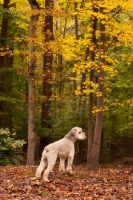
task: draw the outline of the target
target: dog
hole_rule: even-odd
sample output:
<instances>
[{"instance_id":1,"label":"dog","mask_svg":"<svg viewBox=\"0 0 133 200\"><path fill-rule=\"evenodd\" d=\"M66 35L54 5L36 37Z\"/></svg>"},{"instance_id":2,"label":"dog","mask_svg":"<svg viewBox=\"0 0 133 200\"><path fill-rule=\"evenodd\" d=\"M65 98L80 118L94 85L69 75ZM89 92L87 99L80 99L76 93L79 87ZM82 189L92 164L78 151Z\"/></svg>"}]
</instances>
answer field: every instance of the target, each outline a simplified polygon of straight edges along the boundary
<instances>
[{"instance_id":1,"label":"dog","mask_svg":"<svg viewBox=\"0 0 133 200\"><path fill-rule=\"evenodd\" d=\"M49 182L48 175L49 177L49 174L53 169L56 162L58 156L60 158L59 171L64 173L65 171L65 159L68 158L67 166L66 171L71 174L73 174L72 167L75 151L74 144L76 141L77 140L82 140L86 139L86 133L82 132L82 128L78 127L75 127L71 129L69 133L64 136L65 137L57 141L46 146L43 151L41 160L36 172L36 179L41 179L42 173L43 173L43 180L47 182ZM44 169L44 168L46 168L45 172ZM44 171L44 173L42 172Z\"/></svg>"}]
</instances>

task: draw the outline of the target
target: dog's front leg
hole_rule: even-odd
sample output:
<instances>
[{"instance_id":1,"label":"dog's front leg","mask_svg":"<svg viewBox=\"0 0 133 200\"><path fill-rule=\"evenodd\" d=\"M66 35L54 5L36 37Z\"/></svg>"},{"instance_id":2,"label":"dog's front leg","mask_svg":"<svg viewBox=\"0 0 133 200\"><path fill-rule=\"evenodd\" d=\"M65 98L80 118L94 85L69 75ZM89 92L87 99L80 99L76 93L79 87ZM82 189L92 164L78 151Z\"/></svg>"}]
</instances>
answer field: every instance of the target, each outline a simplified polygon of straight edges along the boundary
<instances>
[{"instance_id":1,"label":"dog's front leg","mask_svg":"<svg viewBox=\"0 0 133 200\"><path fill-rule=\"evenodd\" d=\"M59 172L63 172L64 174L65 170L65 158L61 157L60 158L60 163L59 168Z\"/></svg>"},{"instance_id":2,"label":"dog's front leg","mask_svg":"<svg viewBox=\"0 0 133 200\"><path fill-rule=\"evenodd\" d=\"M67 171L68 173L73 174L72 167L73 162L73 158L74 156L73 155L69 155L68 158Z\"/></svg>"}]
</instances>

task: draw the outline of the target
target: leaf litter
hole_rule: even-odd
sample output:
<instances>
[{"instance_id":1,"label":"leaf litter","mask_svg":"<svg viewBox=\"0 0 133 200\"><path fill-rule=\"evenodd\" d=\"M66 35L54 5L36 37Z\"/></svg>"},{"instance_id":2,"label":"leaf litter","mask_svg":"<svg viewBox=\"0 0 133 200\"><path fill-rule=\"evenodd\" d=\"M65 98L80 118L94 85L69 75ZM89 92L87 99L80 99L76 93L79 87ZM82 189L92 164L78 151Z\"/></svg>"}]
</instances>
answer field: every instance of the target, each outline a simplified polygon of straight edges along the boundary
<instances>
[{"instance_id":1,"label":"leaf litter","mask_svg":"<svg viewBox=\"0 0 133 200\"><path fill-rule=\"evenodd\" d=\"M46 183L41 180L39 181L36 180L35 177L36 166L31 167L29 166L0 166L0 199L3 200L37 200L133 200L133 175L132 166L114 165L116 166L110 165L106 166L99 166L98 170L94 171L88 169L86 165L74 165L73 168L76 173L72 175L66 174L60 174L58 171L58 166L56 165L53 172L51 172L49 177L50 181L49 183Z\"/></svg>"}]
</instances>

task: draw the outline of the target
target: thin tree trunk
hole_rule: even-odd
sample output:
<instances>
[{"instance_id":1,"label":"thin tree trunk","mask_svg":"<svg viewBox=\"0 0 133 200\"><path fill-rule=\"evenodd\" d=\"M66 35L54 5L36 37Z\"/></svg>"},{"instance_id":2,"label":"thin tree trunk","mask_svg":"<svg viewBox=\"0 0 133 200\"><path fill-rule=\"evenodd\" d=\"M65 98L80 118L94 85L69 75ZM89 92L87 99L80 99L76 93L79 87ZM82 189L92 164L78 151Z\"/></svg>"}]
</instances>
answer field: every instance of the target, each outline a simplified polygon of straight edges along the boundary
<instances>
[{"instance_id":1,"label":"thin tree trunk","mask_svg":"<svg viewBox=\"0 0 133 200\"><path fill-rule=\"evenodd\" d=\"M75 32L76 40L80 39L79 38L78 33L78 16L76 13L75 17ZM77 89L77 84L76 77L76 73L75 71L73 75L75 79L73 81L73 86L75 92ZM76 1L74 5L75 13L77 10L77 2ZM75 96L74 101L75 103L76 98Z\"/></svg>"},{"instance_id":2,"label":"thin tree trunk","mask_svg":"<svg viewBox=\"0 0 133 200\"><path fill-rule=\"evenodd\" d=\"M92 149L93 139L93 112L92 114L93 106L93 100L94 102L93 92L90 92L89 97L89 112L88 129L88 145L87 160L87 164L90 164L91 153ZM98 17L92 16L90 20L90 25L92 29L91 33L92 37L91 42L94 47L94 50L90 51L90 59L93 63L95 61L95 57L96 51L95 53L96 47L96 36L97 22L97 18ZM94 67L93 65L90 71L90 83L93 82L94 82ZM93 7L93 12L97 12L97 8ZM90 86L90 90L93 90L93 86L91 84Z\"/></svg>"},{"instance_id":3,"label":"thin tree trunk","mask_svg":"<svg viewBox=\"0 0 133 200\"><path fill-rule=\"evenodd\" d=\"M78 118L80 119L80 116L85 116L84 114L84 110L86 106L86 99L85 95L86 96L83 92L84 88L84 83L86 79L86 72L84 73L82 73L81 82L80 84L81 90L80 89L81 94L80 98L76 98L75 96L74 101L74 103L75 109L80 108L81 112L80 110L79 114ZM84 147L85 143L80 141L78 143L78 152L76 158L75 156L75 161L77 164L82 163L85 157L84 154ZM79 23L78 14L75 14L75 34L76 40L79 40ZM77 84L76 77L76 73L74 73L75 80L73 81L74 91L77 90ZM80 3L76 2L75 1L74 6L75 12L77 12L78 4ZM79 102L76 101L79 100ZM76 64L76 59L75 62ZM83 118L82 120L84 120Z\"/></svg>"},{"instance_id":4,"label":"thin tree trunk","mask_svg":"<svg viewBox=\"0 0 133 200\"><path fill-rule=\"evenodd\" d=\"M36 22L38 19L38 15L32 15L30 20L29 27L29 37L30 41L29 52L30 58L29 62L28 79L28 142L27 159L27 165L34 165L35 161L35 149L36 145L35 136L35 84L34 80L36 64L35 48L34 43L32 39L35 35L35 32ZM33 10L37 10L40 8L35 0L29 0L30 5Z\"/></svg>"},{"instance_id":5,"label":"thin tree trunk","mask_svg":"<svg viewBox=\"0 0 133 200\"><path fill-rule=\"evenodd\" d=\"M99 95L97 99L97 110L99 110L96 115L96 120L94 136L93 145L91 154L90 165L90 169L97 169L99 162L100 148L101 144L102 126L103 118L103 114L104 96L104 79L105 75L103 67L105 64L105 27L100 20L99 31L100 29L99 47L99 66L98 83L98 89ZM102 13L103 12L102 8L100 8L100 12Z\"/></svg>"},{"instance_id":6,"label":"thin tree trunk","mask_svg":"<svg viewBox=\"0 0 133 200\"><path fill-rule=\"evenodd\" d=\"M58 91L60 99L62 98L63 84L62 78L63 68L63 59L62 54L58 54L57 57L58 55L58 59L59 73L58 71L59 75L59 82ZM59 114L59 118L61 116L62 108L62 104L60 104L62 103L58 104Z\"/></svg>"},{"instance_id":7,"label":"thin tree trunk","mask_svg":"<svg viewBox=\"0 0 133 200\"><path fill-rule=\"evenodd\" d=\"M58 55L58 59L59 73L59 92L58 92L61 98L62 92L62 87L63 89L62 80L63 64L63 59L62 54L58 54L57 57Z\"/></svg>"}]
</instances>

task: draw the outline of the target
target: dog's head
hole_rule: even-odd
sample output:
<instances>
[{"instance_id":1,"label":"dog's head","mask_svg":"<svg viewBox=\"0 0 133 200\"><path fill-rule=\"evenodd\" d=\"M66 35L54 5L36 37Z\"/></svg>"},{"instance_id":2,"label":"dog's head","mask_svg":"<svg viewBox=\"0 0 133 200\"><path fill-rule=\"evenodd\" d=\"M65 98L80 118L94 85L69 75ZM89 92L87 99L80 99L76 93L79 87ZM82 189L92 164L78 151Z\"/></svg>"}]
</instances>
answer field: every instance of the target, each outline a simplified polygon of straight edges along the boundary
<instances>
[{"instance_id":1,"label":"dog's head","mask_svg":"<svg viewBox=\"0 0 133 200\"><path fill-rule=\"evenodd\" d=\"M82 133L82 128L78 127L75 127L71 129L71 130L65 137L75 142L77 140L82 140L86 139L86 135L83 131Z\"/></svg>"}]
</instances>

